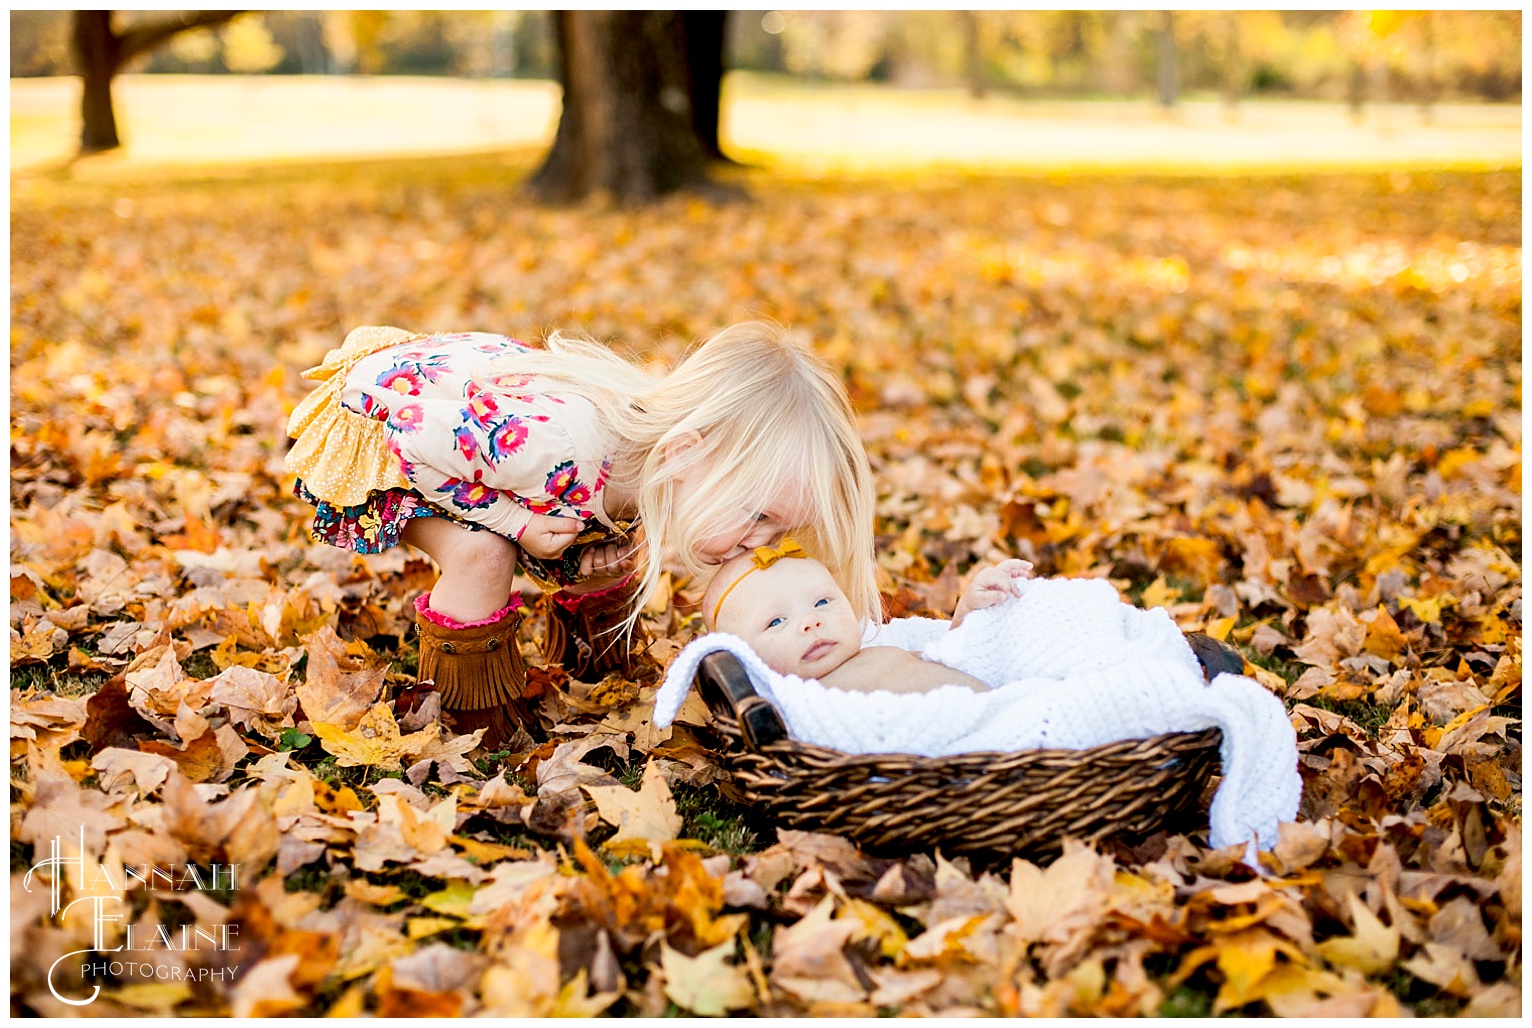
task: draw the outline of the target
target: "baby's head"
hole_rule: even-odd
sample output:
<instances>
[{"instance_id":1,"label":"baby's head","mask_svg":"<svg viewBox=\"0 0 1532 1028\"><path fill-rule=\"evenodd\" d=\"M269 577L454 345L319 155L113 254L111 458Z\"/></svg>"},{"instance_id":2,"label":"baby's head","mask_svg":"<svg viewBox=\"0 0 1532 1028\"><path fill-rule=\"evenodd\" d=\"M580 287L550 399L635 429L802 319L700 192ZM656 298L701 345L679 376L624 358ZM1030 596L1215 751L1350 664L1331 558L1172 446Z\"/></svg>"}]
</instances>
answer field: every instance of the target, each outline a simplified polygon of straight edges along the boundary
<instances>
[{"instance_id":1,"label":"baby's head","mask_svg":"<svg viewBox=\"0 0 1532 1028\"><path fill-rule=\"evenodd\" d=\"M725 562L710 583L702 601L703 614L709 629L734 634L746 642L772 670L805 678L821 677L838 667L861 649L862 625L847 598L824 564L802 553L791 540L785 540L779 550L761 548Z\"/></svg>"}]
</instances>

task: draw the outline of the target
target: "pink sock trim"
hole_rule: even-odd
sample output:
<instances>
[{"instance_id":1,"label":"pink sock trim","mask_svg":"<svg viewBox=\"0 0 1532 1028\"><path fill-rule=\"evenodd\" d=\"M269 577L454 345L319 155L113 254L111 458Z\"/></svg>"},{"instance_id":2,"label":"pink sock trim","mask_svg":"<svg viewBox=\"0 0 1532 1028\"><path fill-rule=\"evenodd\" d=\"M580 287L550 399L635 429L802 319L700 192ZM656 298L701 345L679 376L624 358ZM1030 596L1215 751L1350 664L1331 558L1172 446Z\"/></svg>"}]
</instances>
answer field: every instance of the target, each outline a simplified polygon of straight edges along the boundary
<instances>
[{"instance_id":1,"label":"pink sock trim","mask_svg":"<svg viewBox=\"0 0 1532 1028\"><path fill-rule=\"evenodd\" d=\"M578 594L570 595L562 590L552 595L551 599L565 609L572 612L587 600L607 596L625 589L633 580L636 574L631 574L619 582L607 588Z\"/></svg>"},{"instance_id":2,"label":"pink sock trim","mask_svg":"<svg viewBox=\"0 0 1532 1028\"><path fill-rule=\"evenodd\" d=\"M520 595L513 594L508 605L486 618L468 622L460 622L446 615L432 609L428 605L429 593L418 595L414 603L417 614L439 627L452 630L481 627L499 622L521 607Z\"/></svg>"}]
</instances>

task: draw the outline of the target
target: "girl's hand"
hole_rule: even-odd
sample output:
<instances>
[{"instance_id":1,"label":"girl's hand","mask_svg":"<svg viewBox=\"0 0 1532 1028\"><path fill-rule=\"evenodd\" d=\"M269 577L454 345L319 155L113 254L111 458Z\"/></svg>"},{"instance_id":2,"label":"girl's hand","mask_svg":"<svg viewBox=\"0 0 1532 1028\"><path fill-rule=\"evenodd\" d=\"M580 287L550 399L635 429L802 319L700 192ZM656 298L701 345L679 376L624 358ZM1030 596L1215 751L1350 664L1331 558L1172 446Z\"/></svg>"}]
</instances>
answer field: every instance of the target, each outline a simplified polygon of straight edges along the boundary
<instances>
[{"instance_id":1,"label":"girl's hand","mask_svg":"<svg viewBox=\"0 0 1532 1028\"><path fill-rule=\"evenodd\" d=\"M581 554L580 574L586 578L615 579L624 577L637 567L638 540L628 540L622 542L594 543L587 545Z\"/></svg>"},{"instance_id":2,"label":"girl's hand","mask_svg":"<svg viewBox=\"0 0 1532 1028\"><path fill-rule=\"evenodd\" d=\"M1021 595L1016 581L1031 577L1033 565L1028 561L1017 559L1007 559L976 574L958 604L953 617L953 627L957 627L969 612L992 606L1012 597Z\"/></svg>"},{"instance_id":3,"label":"girl's hand","mask_svg":"<svg viewBox=\"0 0 1532 1028\"><path fill-rule=\"evenodd\" d=\"M528 523L516 540L519 546L532 556L542 559L551 559L560 556L575 539L584 528L584 522L576 518L532 514Z\"/></svg>"}]
</instances>

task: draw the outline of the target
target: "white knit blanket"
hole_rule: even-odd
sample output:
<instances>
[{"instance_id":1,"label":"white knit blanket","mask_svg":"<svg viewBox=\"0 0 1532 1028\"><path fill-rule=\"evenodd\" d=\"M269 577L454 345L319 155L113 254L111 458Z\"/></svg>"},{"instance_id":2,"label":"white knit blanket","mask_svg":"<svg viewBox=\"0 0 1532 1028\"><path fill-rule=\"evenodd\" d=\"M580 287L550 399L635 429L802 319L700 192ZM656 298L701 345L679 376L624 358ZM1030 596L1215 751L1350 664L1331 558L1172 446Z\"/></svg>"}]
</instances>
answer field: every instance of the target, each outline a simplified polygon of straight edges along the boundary
<instances>
[{"instance_id":1,"label":"white knit blanket","mask_svg":"<svg viewBox=\"0 0 1532 1028\"><path fill-rule=\"evenodd\" d=\"M780 711L792 739L852 753L904 753L928 756L1038 748L1084 749L1110 742L1216 727L1222 730L1222 778L1210 809L1210 843L1217 848L1244 842L1246 863L1257 867L1256 848L1269 849L1277 842L1277 823L1295 818L1301 789L1295 735L1281 702L1250 678L1222 673L1209 684L1179 629L1164 610L1140 610L1122 601L1110 583L1086 579L1022 580L1022 596L969 614L961 626L927 618L907 618L868 628L863 645L895 645L984 680L993 691L977 693L956 684L914 694L850 692L770 670L741 638L721 632L695 638L674 660L656 697L655 724L667 727L679 712L703 656L724 649L741 659L757 691Z\"/></svg>"}]
</instances>

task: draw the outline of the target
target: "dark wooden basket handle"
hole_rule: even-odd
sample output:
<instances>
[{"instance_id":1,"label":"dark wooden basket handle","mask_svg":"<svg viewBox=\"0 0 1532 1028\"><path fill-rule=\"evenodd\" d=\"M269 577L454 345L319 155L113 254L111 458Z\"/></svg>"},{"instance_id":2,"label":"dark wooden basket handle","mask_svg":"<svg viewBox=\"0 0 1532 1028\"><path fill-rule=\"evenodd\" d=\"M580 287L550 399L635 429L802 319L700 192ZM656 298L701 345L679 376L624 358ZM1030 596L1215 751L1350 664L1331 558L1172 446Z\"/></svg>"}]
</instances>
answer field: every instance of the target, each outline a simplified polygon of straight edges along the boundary
<instances>
[{"instance_id":1,"label":"dark wooden basket handle","mask_svg":"<svg viewBox=\"0 0 1532 1028\"><path fill-rule=\"evenodd\" d=\"M739 725L746 745L756 751L773 742L787 738L786 728L778 713L767 700L757 694L742 663L728 651L715 651L701 659L696 678L701 695L714 715L735 720Z\"/></svg>"}]
</instances>

